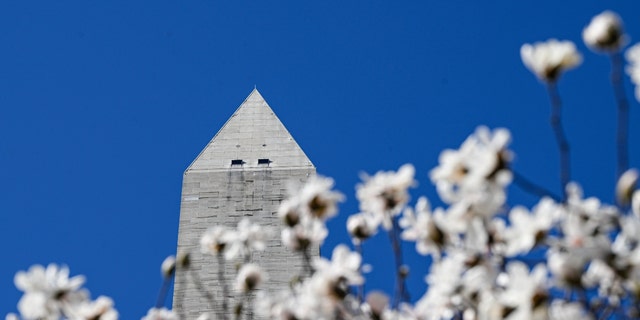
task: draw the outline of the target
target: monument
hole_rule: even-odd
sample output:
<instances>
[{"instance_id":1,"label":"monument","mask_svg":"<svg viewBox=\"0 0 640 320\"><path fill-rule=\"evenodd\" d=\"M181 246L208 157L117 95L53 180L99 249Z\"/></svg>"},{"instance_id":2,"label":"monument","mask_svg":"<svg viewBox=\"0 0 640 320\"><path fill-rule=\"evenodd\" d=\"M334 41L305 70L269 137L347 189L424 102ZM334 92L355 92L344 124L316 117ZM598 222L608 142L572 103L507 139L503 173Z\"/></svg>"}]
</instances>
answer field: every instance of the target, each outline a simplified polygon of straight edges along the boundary
<instances>
[{"instance_id":1,"label":"monument","mask_svg":"<svg viewBox=\"0 0 640 320\"><path fill-rule=\"evenodd\" d=\"M315 167L307 157L258 91L254 89L219 131L184 172L181 201L178 242L178 252L189 252L191 262L189 270L177 269L175 278L173 304L174 311L194 320L204 312L220 314L220 304L212 305L201 291L205 289L218 300L222 298L222 290L217 278L218 264L213 256L201 254L199 246L200 238L207 228L218 224L234 229L241 218L248 217L254 222L276 231L268 241L266 251L253 254L252 260L260 265L267 271L269 278L261 290L274 291L286 289L292 277L301 271L302 265L300 257L287 249L281 244L279 232L282 224L277 215L278 206L287 195L287 185L292 180L302 182L315 173ZM227 283L231 286L236 271L234 263L226 263L225 267Z\"/></svg>"}]
</instances>

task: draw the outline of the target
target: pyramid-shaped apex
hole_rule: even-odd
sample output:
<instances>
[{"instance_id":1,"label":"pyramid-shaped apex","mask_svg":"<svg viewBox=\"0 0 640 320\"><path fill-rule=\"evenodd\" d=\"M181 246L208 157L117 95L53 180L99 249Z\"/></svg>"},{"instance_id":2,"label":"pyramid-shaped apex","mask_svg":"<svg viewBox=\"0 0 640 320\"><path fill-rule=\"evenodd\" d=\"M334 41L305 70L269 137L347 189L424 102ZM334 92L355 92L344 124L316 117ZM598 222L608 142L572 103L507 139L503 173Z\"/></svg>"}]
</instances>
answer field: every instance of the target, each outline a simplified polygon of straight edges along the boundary
<instances>
[{"instance_id":1,"label":"pyramid-shaped apex","mask_svg":"<svg viewBox=\"0 0 640 320\"><path fill-rule=\"evenodd\" d=\"M243 102L243 106L247 101L258 101L266 104L266 102L262 96L257 89L258 88L254 88L247 98L246 97L244 104Z\"/></svg>"},{"instance_id":2,"label":"pyramid-shaped apex","mask_svg":"<svg viewBox=\"0 0 640 320\"><path fill-rule=\"evenodd\" d=\"M234 170L276 168L313 167L313 165L258 91L254 89L189 167L187 171Z\"/></svg>"}]
</instances>

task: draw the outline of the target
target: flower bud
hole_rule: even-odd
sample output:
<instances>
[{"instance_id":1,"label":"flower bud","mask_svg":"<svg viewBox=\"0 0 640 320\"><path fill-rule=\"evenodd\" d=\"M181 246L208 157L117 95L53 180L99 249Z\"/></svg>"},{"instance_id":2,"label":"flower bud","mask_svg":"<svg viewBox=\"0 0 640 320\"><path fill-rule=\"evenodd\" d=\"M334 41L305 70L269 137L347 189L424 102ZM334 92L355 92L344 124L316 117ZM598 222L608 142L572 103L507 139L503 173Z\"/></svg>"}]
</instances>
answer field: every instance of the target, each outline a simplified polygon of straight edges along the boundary
<instances>
[{"instance_id":1,"label":"flower bud","mask_svg":"<svg viewBox=\"0 0 640 320\"><path fill-rule=\"evenodd\" d=\"M190 266L190 254L187 252L178 252L176 259L176 266L177 268L181 268L188 269Z\"/></svg>"},{"instance_id":2,"label":"flower bud","mask_svg":"<svg viewBox=\"0 0 640 320\"><path fill-rule=\"evenodd\" d=\"M364 213L360 213L349 216L347 220L347 229L354 242L359 243L367 239L373 235L377 232L378 223L375 219L375 217L370 214Z\"/></svg>"},{"instance_id":3,"label":"flower bud","mask_svg":"<svg viewBox=\"0 0 640 320\"><path fill-rule=\"evenodd\" d=\"M605 11L593 18L588 26L584 29L582 34L585 44L593 50L596 51L609 52L618 51L626 42L626 37L624 33L621 19L617 14L611 11Z\"/></svg>"},{"instance_id":4,"label":"flower bud","mask_svg":"<svg viewBox=\"0 0 640 320\"><path fill-rule=\"evenodd\" d=\"M630 204L633 193L635 191L639 175L638 170L634 169L629 169L622 174L619 179L616 186L616 197L618 204L622 206L626 206Z\"/></svg>"},{"instance_id":5,"label":"flower bud","mask_svg":"<svg viewBox=\"0 0 640 320\"><path fill-rule=\"evenodd\" d=\"M163 261L161 266L161 270L163 277L167 278L171 277L174 273L175 272L176 260L174 256L170 255Z\"/></svg>"},{"instance_id":6,"label":"flower bud","mask_svg":"<svg viewBox=\"0 0 640 320\"><path fill-rule=\"evenodd\" d=\"M246 293L253 291L255 289L265 280L266 276L264 272L258 265L252 264L244 264L240 269L237 276L236 281L236 288L239 292Z\"/></svg>"}]
</instances>

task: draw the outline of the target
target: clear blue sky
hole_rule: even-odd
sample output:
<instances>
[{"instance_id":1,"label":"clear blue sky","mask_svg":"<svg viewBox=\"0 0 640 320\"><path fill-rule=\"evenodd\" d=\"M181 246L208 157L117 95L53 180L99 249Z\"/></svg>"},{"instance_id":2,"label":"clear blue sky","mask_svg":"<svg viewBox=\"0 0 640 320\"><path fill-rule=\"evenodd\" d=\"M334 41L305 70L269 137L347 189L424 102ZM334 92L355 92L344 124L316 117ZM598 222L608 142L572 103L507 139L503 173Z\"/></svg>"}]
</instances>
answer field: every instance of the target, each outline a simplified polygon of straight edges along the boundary
<instances>
[{"instance_id":1,"label":"clear blue sky","mask_svg":"<svg viewBox=\"0 0 640 320\"><path fill-rule=\"evenodd\" d=\"M574 178L582 183L587 195L597 195L610 202L613 193L615 153L614 146L615 105L609 81L609 59L586 50L579 35L592 16L608 8L620 13L633 43L640 41L640 1L404 1L276 1L160 0L58 1L0 1L0 249L0 316L14 310L21 293L13 286L13 274L34 264L63 263L70 266L72 274L85 274L93 297L102 294L113 297L123 319L138 319L154 304L160 284L159 263L176 249L182 173L255 85L321 173L336 178L337 188L348 196L339 216L330 223L331 238L322 249L328 254L336 243L348 241L344 225L347 215L358 211L353 190L360 172L395 169L407 162L415 164L420 185L413 192L439 203L427 175L442 149L457 147L479 124L509 128L514 136L515 168L537 182L557 191L557 151L548 123L549 103L544 88L520 62L519 49L523 43L556 38L574 40L585 58L582 66L563 75L558 88L564 101L566 128L573 152ZM389 291L393 283L386 236L381 236L365 245L366 262L375 265L366 286ZM409 288L414 299L423 295L426 259L412 254L412 244L404 246L412 272ZM638 146L640 113L629 82L625 84L631 100L631 145ZM534 204L535 198L512 187L510 203ZM637 147L631 153L631 165L637 167L640 155Z\"/></svg>"}]
</instances>

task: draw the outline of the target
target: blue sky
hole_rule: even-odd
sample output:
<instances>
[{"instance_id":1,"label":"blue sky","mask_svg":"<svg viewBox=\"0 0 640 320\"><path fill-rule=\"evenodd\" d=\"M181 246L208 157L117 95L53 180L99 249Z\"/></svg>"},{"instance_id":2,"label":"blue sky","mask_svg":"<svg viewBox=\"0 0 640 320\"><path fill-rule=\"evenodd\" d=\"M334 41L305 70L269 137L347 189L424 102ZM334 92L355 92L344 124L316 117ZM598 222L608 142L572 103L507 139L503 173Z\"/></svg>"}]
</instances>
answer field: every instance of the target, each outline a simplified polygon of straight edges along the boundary
<instances>
[{"instance_id":1,"label":"blue sky","mask_svg":"<svg viewBox=\"0 0 640 320\"><path fill-rule=\"evenodd\" d=\"M419 186L413 190L414 200L421 194L440 204L427 175L442 149L456 147L479 125L510 128L516 157L513 167L536 182L558 192L557 152L548 120L550 106L544 88L520 62L519 49L522 44L554 38L574 40L585 58L582 66L565 74L559 84L566 129L573 151L573 178L583 184L586 193L611 202L615 170L615 105L609 81L609 60L586 49L579 36L593 15L609 8L621 14L632 43L640 41L639 3L635 1L473 1L219 1L215 0L97 1L0 1L0 241L3 254L0 265L0 316L14 310L21 293L13 286L13 274L34 264L63 263L70 266L72 274L85 274L91 294L112 296L123 319L140 318L154 303L161 281L158 268L165 256L176 251L182 173L255 85L321 173L336 178L337 188L348 196L340 215L330 223L331 238L322 249L327 254L336 243L348 241L344 225L347 215L358 211L353 190L361 172L396 169L405 162L415 164ZM365 245L365 261L374 265L366 287L391 291L390 248L382 235ZM405 244L406 257L412 269L409 288L414 299L422 296L427 260L412 253L413 245ZM638 146L640 113L628 79L625 84L631 104L630 145ZM537 199L511 187L509 204L533 204ZM639 148L631 149L631 166L638 166Z\"/></svg>"}]
</instances>

